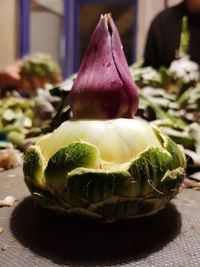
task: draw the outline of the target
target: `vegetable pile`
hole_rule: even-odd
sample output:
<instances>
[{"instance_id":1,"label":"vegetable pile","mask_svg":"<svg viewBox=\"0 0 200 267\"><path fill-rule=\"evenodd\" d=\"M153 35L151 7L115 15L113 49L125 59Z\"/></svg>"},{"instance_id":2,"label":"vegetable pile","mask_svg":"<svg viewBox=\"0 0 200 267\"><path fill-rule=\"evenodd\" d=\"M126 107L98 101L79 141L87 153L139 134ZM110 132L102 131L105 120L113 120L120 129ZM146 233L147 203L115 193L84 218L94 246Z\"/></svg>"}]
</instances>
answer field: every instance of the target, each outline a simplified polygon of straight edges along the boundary
<instances>
[{"instance_id":1,"label":"vegetable pile","mask_svg":"<svg viewBox=\"0 0 200 267\"><path fill-rule=\"evenodd\" d=\"M187 53L189 45L190 36L188 31L187 18L183 16L182 25L182 31L179 50L177 52L177 58L173 61L168 69L162 67L157 71L150 67L143 67L142 64L135 64L130 67L131 73L137 83L140 87L140 103L137 115L146 119L156 125L176 142L183 145L185 154L187 158L187 174L192 175L196 172L195 177L199 177L198 182L200 179L199 173L200 169L200 87L200 70L198 64L192 61Z\"/></svg>"},{"instance_id":2,"label":"vegetable pile","mask_svg":"<svg viewBox=\"0 0 200 267\"><path fill-rule=\"evenodd\" d=\"M8 92L0 101L0 148L6 146L6 141L9 146L9 141L15 147L23 151L26 149L26 143L31 142L29 138L43 134L49 128L52 121L53 117L56 112L57 103L58 99L50 95L49 91L41 90L35 97L29 98L20 97L19 92L14 92L12 93Z\"/></svg>"},{"instance_id":3,"label":"vegetable pile","mask_svg":"<svg viewBox=\"0 0 200 267\"><path fill-rule=\"evenodd\" d=\"M61 124L55 131L40 138L35 145L30 147L25 155L23 168L26 183L34 198L44 207L64 213L74 215L84 216L107 222L149 215L158 211L176 195L184 178L185 170L185 158L182 147L178 145L158 128L140 119L133 118L138 106L138 91L129 71L117 29L110 15L106 14L100 18L99 22L91 38L88 49L70 93L70 104L73 116L71 119Z\"/></svg>"}]
</instances>

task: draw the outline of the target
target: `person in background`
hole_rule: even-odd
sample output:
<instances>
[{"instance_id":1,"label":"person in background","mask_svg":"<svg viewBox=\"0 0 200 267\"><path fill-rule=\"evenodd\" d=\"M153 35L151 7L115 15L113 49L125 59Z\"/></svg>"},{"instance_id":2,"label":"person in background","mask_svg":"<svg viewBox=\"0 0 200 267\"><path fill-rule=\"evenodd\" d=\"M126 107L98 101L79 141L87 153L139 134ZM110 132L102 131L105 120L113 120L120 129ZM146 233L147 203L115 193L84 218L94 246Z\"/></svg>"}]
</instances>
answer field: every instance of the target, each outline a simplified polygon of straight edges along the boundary
<instances>
[{"instance_id":1,"label":"person in background","mask_svg":"<svg viewBox=\"0 0 200 267\"><path fill-rule=\"evenodd\" d=\"M200 65L200 0L185 0L177 5L167 9L158 14L151 23L147 39L144 55L144 66L151 66L157 69L161 66L169 67L171 62L175 59L175 53L179 48L180 43L181 27L181 21L183 16L187 16L188 20L190 36L190 41L188 54L189 54L192 61L194 61Z\"/></svg>"}]
</instances>

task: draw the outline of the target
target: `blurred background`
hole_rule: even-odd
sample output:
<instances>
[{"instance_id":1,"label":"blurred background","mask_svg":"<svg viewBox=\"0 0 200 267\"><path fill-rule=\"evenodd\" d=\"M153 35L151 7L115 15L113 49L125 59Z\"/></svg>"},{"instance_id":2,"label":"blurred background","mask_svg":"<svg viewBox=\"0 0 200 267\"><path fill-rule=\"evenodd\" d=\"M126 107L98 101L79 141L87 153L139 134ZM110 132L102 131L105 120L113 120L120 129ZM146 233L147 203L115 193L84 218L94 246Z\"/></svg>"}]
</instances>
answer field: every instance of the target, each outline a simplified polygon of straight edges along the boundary
<instances>
[{"instance_id":1,"label":"blurred background","mask_svg":"<svg viewBox=\"0 0 200 267\"><path fill-rule=\"evenodd\" d=\"M100 14L111 12L120 33L128 62L130 64L142 57L147 34L150 23L157 13L170 6L177 4L181 0L141 0L137 1L129 0L113 0L109 1L101 0L22 0L1 0L0 5L0 34L1 38L0 47L0 71L20 57L26 54L36 52L42 52L50 54L53 58L61 67L65 77L78 69L79 65L87 46L89 38L99 18Z\"/></svg>"}]
</instances>

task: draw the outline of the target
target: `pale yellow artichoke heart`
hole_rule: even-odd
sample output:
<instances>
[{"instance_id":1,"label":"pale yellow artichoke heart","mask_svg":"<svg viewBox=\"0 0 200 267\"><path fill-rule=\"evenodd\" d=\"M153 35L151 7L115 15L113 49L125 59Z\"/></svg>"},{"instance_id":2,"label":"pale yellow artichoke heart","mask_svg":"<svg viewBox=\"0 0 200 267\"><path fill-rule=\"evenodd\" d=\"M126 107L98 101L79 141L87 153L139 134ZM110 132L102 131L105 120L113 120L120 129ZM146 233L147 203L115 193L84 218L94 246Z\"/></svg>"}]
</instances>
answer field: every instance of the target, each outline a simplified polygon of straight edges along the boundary
<instances>
[{"instance_id":1,"label":"pale yellow artichoke heart","mask_svg":"<svg viewBox=\"0 0 200 267\"><path fill-rule=\"evenodd\" d=\"M119 118L121 119L105 120L70 120L65 122L51 134L45 136L38 141L37 145L39 145L46 162L55 153L60 149L67 146L70 143L76 141L84 141L96 145L100 152L101 160L119 164L127 162L151 146L155 146L162 147L152 128L148 123L140 119L129 119Z\"/></svg>"}]
</instances>

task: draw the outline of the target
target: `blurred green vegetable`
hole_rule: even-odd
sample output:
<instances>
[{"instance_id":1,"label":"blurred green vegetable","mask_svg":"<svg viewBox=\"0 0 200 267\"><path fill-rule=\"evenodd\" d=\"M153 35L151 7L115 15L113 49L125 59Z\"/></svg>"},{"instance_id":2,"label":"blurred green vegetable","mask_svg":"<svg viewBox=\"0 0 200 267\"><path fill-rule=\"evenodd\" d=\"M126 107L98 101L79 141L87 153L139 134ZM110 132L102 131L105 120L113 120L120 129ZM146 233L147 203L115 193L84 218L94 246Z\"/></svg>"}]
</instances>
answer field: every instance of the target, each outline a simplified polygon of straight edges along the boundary
<instances>
[{"instance_id":1,"label":"blurred green vegetable","mask_svg":"<svg viewBox=\"0 0 200 267\"><path fill-rule=\"evenodd\" d=\"M41 53L36 53L38 54L29 55L25 57L23 63L21 67L21 73L24 74L29 77L51 78L55 78L60 72L59 66L54 62L50 55Z\"/></svg>"}]
</instances>

